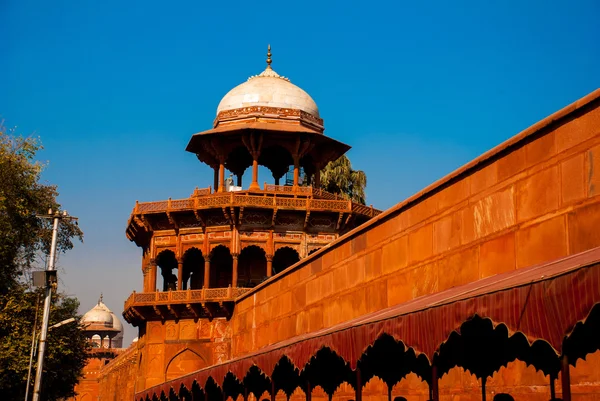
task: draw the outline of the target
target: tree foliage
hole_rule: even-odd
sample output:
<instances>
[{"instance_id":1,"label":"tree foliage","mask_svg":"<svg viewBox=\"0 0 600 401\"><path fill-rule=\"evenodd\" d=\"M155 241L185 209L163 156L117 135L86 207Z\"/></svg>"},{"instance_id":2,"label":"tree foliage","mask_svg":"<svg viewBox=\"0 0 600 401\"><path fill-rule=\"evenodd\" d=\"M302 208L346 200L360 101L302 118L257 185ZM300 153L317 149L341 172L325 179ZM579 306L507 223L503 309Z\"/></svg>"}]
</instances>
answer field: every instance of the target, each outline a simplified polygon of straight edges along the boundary
<instances>
[{"instance_id":1,"label":"tree foliage","mask_svg":"<svg viewBox=\"0 0 600 401\"><path fill-rule=\"evenodd\" d=\"M0 307L0 369L0 391L5 399L16 400L24 398L27 378L32 337L37 305L39 305L36 331L39 335L40 324L43 307L43 290L29 291L24 284L16 284L7 293L2 295L2 301ZM65 324L50 331L48 335L43 372L42 390L43 400L54 400L74 396L74 386L81 376L81 372L87 360L86 353L90 346L78 324ZM49 326L70 318L80 318L77 313L79 303L76 299L53 293ZM31 385L35 376L35 358L32 374ZM31 386L29 394L33 391Z\"/></svg>"},{"instance_id":2,"label":"tree foliage","mask_svg":"<svg viewBox=\"0 0 600 401\"><path fill-rule=\"evenodd\" d=\"M15 281L30 269L41 255L48 255L51 241L51 221L37 217L38 214L45 214L50 207L57 211L59 207L56 198L58 194L56 186L41 183L41 175L44 165L35 159L36 153L42 148L38 139L16 136L12 130L8 130L0 123L0 293L6 292ZM82 232L73 222L64 222L60 225L58 251L66 251L73 247L72 238L82 239Z\"/></svg>"},{"instance_id":3,"label":"tree foliage","mask_svg":"<svg viewBox=\"0 0 600 401\"><path fill-rule=\"evenodd\" d=\"M354 202L364 204L366 203L366 197L365 190L367 183L367 178L365 173L360 170L353 170L350 161L346 155L342 155L341 157L334 161L328 163L325 168L321 171L321 187L328 192L339 195Z\"/></svg>"},{"instance_id":4,"label":"tree foliage","mask_svg":"<svg viewBox=\"0 0 600 401\"><path fill-rule=\"evenodd\" d=\"M36 160L36 154L42 148L38 139L20 137L0 123L0 373L0 393L3 399L23 399L25 391L35 313L39 291L30 287L28 272L33 268L44 269L45 257L49 252L52 234L52 222L37 216L47 213L49 208L59 210L60 206L57 201L57 187L42 182L41 175L44 165ZM52 400L73 395L73 388L86 361L87 342L83 332L77 324L69 324L52 330L48 340L43 379L43 399ZM77 315L78 300L54 293L50 318L50 325L72 317L79 319ZM82 232L74 223L63 221L60 225L58 240L58 252L63 252L72 248L74 239L82 240ZM42 316L40 311L37 329L38 333Z\"/></svg>"}]
</instances>

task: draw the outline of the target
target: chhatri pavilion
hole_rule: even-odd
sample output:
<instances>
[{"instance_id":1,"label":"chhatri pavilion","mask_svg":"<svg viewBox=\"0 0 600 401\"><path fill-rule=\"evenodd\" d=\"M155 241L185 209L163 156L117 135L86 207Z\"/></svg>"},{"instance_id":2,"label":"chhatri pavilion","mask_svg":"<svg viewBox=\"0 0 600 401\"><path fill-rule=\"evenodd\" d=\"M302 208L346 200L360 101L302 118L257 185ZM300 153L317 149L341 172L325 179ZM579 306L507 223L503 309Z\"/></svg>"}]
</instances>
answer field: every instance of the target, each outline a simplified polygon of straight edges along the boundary
<instances>
[{"instance_id":1,"label":"chhatri pavilion","mask_svg":"<svg viewBox=\"0 0 600 401\"><path fill-rule=\"evenodd\" d=\"M328 401L368 401L561 400L600 401L600 168L600 89L593 92L530 127L384 212L321 189L321 170L346 152L350 147L324 134L324 120L311 96L274 71L269 47L266 70L229 91L221 100L211 129L192 135L186 149L214 171L214 181L185 199L135 203L125 235L141 249L143 292L133 292L125 302L123 316L138 331L138 340L95 372L96 388L81 387L76 400ZM270 171L270 177L259 177L259 165Z\"/></svg>"}]
</instances>

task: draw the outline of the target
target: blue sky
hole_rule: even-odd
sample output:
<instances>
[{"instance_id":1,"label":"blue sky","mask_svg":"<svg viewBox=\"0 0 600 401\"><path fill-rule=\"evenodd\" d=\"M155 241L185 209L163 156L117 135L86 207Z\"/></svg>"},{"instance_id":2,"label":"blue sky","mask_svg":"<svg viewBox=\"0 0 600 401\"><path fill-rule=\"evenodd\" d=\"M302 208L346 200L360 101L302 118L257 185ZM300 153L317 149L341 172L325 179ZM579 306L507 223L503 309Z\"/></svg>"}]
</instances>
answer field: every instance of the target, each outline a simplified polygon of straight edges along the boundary
<instances>
[{"instance_id":1,"label":"blue sky","mask_svg":"<svg viewBox=\"0 0 600 401\"><path fill-rule=\"evenodd\" d=\"M553 112L600 87L600 4L596 1L558 2L551 1L359 2L275 2L35 1L0 0L0 117L24 135L39 134L45 147L39 158L49 162L43 178L59 186L61 202L70 213L79 217L86 242L60 258L63 290L80 298L83 312L92 307L101 291L108 306L118 314L131 290L141 290L141 251L125 237L125 225L135 201L187 198L194 188L212 185L212 171L183 150L192 134L210 128L220 99L231 88L265 69L266 44L272 44L274 69L311 94L319 106L327 134L354 147L349 154L354 167L366 171L368 203L386 209ZM128 326L125 339L130 340L137 334Z\"/></svg>"}]
</instances>

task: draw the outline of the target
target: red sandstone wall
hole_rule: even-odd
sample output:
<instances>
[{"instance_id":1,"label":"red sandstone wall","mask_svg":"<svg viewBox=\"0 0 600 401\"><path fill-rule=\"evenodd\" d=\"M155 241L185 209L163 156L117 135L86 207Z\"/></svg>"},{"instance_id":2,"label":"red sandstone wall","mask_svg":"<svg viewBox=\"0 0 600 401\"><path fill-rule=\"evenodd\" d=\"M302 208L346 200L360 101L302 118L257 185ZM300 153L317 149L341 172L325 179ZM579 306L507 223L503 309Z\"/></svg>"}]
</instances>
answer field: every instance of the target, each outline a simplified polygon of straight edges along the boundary
<instances>
[{"instance_id":1,"label":"red sandstone wall","mask_svg":"<svg viewBox=\"0 0 600 401\"><path fill-rule=\"evenodd\" d=\"M594 100L581 110L584 100L568 107L571 115L538 131L545 121L520 135L501 151L492 151L441 185L436 185L410 200L393 208L375 221L366 224L327 249L300 262L287 274L274 277L238 302L232 320L234 357L291 337L323 328L418 297L509 270L521 268L600 246L600 129L600 100ZM499 387L523 377L530 392L537 382L536 374L521 366L509 368L508 379L496 378ZM575 387L573 391L591 394L588 387L598 390L599 376L591 370L574 373L573 383L592 380L589 386ZM468 377L463 374L454 378L443 393L449 397L453 387L465 390L470 386ZM599 357L593 356L596 372L600 366ZM541 380L539 384L547 386L547 380ZM460 395L460 400L471 399Z\"/></svg>"},{"instance_id":2,"label":"red sandstone wall","mask_svg":"<svg viewBox=\"0 0 600 401\"><path fill-rule=\"evenodd\" d=\"M206 319L195 321L191 319L183 319L176 321L153 321L147 323L146 330L141 336L137 344L139 353L139 373L137 377L136 392L147 388L184 375L207 366L225 361L230 358L231 352L230 344L231 330L229 322L224 319L215 319L211 322Z\"/></svg>"},{"instance_id":3,"label":"red sandstone wall","mask_svg":"<svg viewBox=\"0 0 600 401\"><path fill-rule=\"evenodd\" d=\"M98 400L125 401L133 400L134 395L137 390L135 387L135 380L139 371L138 364L138 353L137 344L133 343L129 348L103 367L98 376Z\"/></svg>"}]
</instances>

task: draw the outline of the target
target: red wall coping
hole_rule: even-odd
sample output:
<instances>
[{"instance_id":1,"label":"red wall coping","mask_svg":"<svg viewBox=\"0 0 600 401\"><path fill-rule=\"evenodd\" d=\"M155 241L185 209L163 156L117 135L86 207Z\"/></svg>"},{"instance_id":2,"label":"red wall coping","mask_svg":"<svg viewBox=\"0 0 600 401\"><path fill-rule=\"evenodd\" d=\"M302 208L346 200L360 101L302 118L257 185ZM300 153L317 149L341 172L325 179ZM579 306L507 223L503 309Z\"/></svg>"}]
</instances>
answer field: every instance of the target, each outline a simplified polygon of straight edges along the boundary
<instances>
[{"instance_id":1,"label":"red wall coping","mask_svg":"<svg viewBox=\"0 0 600 401\"><path fill-rule=\"evenodd\" d=\"M281 279L290 273L309 263L314 259L355 237L366 232L370 229L418 203L459 179L474 172L481 166L501 157L504 152L510 153L510 151L525 145L530 138L555 124L560 125L571 115L600 99L600 87L592 92L558 111L548 116L488 151L413 195L392 207L358 227L352 230L278 274L258 285L248 292L237 298L236 303L248 297L274 282Z\"/></svg>"}]
</instances>

